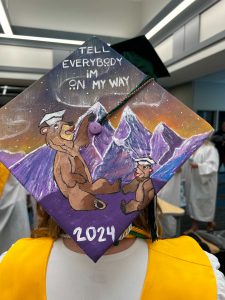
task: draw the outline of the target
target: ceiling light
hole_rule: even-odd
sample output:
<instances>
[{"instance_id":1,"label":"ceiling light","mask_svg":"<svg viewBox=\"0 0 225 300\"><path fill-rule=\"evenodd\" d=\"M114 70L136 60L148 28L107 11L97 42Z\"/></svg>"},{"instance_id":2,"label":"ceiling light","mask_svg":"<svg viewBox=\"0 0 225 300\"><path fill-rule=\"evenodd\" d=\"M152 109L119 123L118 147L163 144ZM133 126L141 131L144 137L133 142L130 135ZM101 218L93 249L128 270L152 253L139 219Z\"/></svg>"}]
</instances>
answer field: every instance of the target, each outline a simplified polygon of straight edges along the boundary
<instances>
[{"instance_id":1,"label":"ceiling light","mask_svg":"<svg viewBox=\"0 0 225 300\"><path fill-rule=\"evenodd\" d=\"M0 34L0 38L16 39L23 40L37 41L51 43L65 44L78 45L82 45L84 42L85 41L75 40L62 39L52 38L40 37L30 36L18 35L4 34Z\"/></svg>"},{"instance_id":2,"label":"ceiling light","mask_svg":"<svg viewBox=\"0 0 225 300\"><path fill-rule=\"evenodd\" d=\"M176 17L189 6L194 2L197 0L185 0L182 2L173 10L164 18L154 27L145 35L147 39L149 39L155 35L157 33L170 22Z\"/></svg>"},{"instance_id":3,"label":"ceiling light","mask_svg":"<svg viewBox=\"0 0 225 300\"><path fill-rule=\"evenodd\" d=\"M0 22L4 33L8 35L12 35L13 34L8 18L6 14L5 9L3 5L2 0L0 0Z\"/></svg>"},{"instance_id":4,"label":"ceiling light","mask_svg":"<svg viewBox=\"0 0 225 300\"><path fill-rule=\"evenodd\" d=\"M3 88L2 95L6 95L8 86L5 85Z\"/></svg>"}]
</instances>

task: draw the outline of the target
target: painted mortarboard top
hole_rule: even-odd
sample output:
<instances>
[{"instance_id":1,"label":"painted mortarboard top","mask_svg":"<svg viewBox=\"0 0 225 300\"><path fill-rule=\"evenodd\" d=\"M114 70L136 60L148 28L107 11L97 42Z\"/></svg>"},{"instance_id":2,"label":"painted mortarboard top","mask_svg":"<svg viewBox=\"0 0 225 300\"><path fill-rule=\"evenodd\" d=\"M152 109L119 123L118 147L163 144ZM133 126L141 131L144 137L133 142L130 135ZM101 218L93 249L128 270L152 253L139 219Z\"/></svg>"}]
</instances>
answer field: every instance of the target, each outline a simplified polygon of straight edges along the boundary
<instances>
[{"instance_id":1,"label":"painted mortarboard top","mask_svg":"<svg viewBox=\"0 0 225 300\"><path fill-rule=\"evenodd\" d=\"M144 36L139 36L110 46L122 55L129 61L147 75L156 78L165 77L170 75L165 66L154 49L154 48L146 37Z\"/></svg>"},{"instance_id":2,"label":"painted mortarboard top","mask_svg":"<svg viewBox=\"0 0 225 300\"><path fill-rule=\"evenodd\" d=\"M150 189L153 185L155 194L162 188L184 161L202 144L212 130L211 126L166 91L153 80L146 81L143 87L138 87L146 75L106 44L96 38L92 38L40 79L0 109L0 160L36 199L39 204L54 218L61 228L73 238L92 260L96 262L119 237L144 208L154 208L154 200L143 196L147 193L139 185L145 183L142 187ZM143 172L136 172L137 162L144 159L145 163L151 163L151 158L155 163ZM96 126L103 119L101 130ZM63 121L54 126L55 121L60 121L63 116ZM44 123L48 125L42 129Z\"/></svg>"},{"instance_id":3,"label":"painted mortarboard top","mask_svg":"<svg viewBox=\"0 0 225 300\"><path fill-rule=\"evenodd\" d=\"M43 125L41 124L45 123L50 126L54 124L59 121L61 121L66 110L61 110L63 111L60 111L52 113L46 114L42 119L39 125Z\"/></svg>"}]
</instances>

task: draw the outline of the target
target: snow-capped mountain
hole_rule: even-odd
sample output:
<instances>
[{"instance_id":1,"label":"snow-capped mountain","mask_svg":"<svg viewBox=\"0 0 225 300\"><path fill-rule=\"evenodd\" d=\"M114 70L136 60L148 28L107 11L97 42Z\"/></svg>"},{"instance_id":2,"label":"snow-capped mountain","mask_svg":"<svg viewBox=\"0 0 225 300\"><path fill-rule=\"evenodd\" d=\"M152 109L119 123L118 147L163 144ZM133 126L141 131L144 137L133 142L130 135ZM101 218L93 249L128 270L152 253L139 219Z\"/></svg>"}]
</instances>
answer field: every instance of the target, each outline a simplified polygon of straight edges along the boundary
<instances>
[{"instance_id":1,"label":"snow-capped mountain","mask_svg":"<svg viewBox=\"0 0 225 300\"><path fill-rule=\"evenodd\" d=\"M134 178L135 159L139 157L151 156L156 163L153 167L153 172L151 176L156 191L159 191L162 186L169 180L179 166L183 164L198 147L202 144L208 133L193 136L188 139L184 139L177 134L164 123L158 124L153 133L149 132L138 119L131 109L125 108L118 126L116 130L106 121L100 134L95 136L90 135L90 143L87 148L80 149L80 152L86 162L94 181L95 180L103 177L112 182L120 178L123 184L129 182ZM11 170L20 181L37 199L41 199L45 196L58 190L53 177L53 169L54 159L56 151L45 145L23 157L18 153L17 163L12 166ZM93 113L96 121L101 119L106 113L105 109L100 103L96 103L79 119L76 125L75 136L79 128L80 123L86 115ZM10 160L9 166L16 161L7 153L3 151L0 154L0 158L5 156L5 161Z\"/></svg>"},{"instance_id":2,"label":"snow-capped mountain","mask_svg":"<svg viewBox=\"0 0 225 300\"><path fill-rule=\"evenodd\" d=\"M57 190L57 187L54 181L53 176L53 167L54 159L56 151L52 149L47 146L42 146L36 150L31 153L27 155L17 163L12 166L10 170L19 180L25 187L36 199L40 199L48 194Z\"/></svg>"},{"instance_id":3,"label":"snow-capped mountain","mask_svg":"<svg viewBox=\"0 0 225 300\"><path fill-rule=\"evenodd\" d=\"M157 192L159 191L172 176L176 171L191 155L191 154L199 148L210 133L205 133L203 134L195 135L188 139L184 140L182 144L178 147L175 149L173 154L157 171L153 173L152 178L154 182L155 179L155 183L154 186Z\"/></svg>"},{"instance_id":4,"label":"snow-capped mountain","mask_svg":"<svg viewBox=\"0 0 225 300\"><path fill-rule=\"evenodd\" d=\"M164 123L160 122L156 127L154 131L150 140L151 154L152 158L156 161L157 161L159 165L163 165L173 154L174 150L182 144L184 140Z\"/></svg>"},{"instance_id":5,"label":"snow-capped mountain","mask_svg":"<svg viewBox=\"0 0 225 300\"><path fill-rule=\"evenodd\" d=\"M181 137L164 123L161 123L157 126L152 134L147 130L137 118L130 108L126 108L123 113L119 124L114 135L112 144L109 146L102 163L98 165L94 173L94 178L96 179L102 177L115 181L116 179L121 178L122 183L132 180L135 166L135 162L134 159L138 157L149 156L157 163L153 167L153 172L151 177L153 181L155 189L158 192L162 187L172 176L175 172L203 142L207 137L209 133L200 134L187 139Z\"/></svg>"},{"instance_id":6,"label":"snow-capped mountain","mask_svg":"<svg viewBox=\"0 0 225 300\"><path fill-rule=\"evenodd\" d=\"M114 136L114 129L108 121L106 121L103 126L100 134L93 136L90 135L90 141L91 141L87 148L81 150L81 153L88 166L91 173L93 173L96 167L101 163L106 152L109 146L112 142L113 134ZM101 120L102 116L103 118L107 112L104 107L101 103L97 102L82 116L79 119L76 125L77 131L81 122L85 116L89 115L93 113L95 116L95 121Z\"/></svg>"},{"instance_id":7,"label":"snow-capped mountain","mask_svg":"<svg viewBox=\"0 0 225 300\"><path fill-rule=\"evenodd\" d=\"M142 124L137 118L133 111L128 107L126 107L123 112L120 122L115 132L114 137L115 137L114 141L119 145L123 145L124 148L131 153L134 158L142 157L143 156L150 155L150 146L149 142L151 138L151 134Z\"/></svg>"}]
</instances>

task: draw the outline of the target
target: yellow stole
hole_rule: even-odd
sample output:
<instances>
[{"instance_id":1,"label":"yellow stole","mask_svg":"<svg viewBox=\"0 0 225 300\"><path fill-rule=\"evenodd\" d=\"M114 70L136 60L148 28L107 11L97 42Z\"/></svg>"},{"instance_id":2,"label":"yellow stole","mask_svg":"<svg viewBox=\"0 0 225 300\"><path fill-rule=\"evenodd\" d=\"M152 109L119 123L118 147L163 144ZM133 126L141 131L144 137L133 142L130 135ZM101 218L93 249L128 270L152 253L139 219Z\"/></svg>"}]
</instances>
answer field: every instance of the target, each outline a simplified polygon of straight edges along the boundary
<instances>
[{"instance_id":1,"label":"yellow stole","mask_svg":"<svg viewBox=\"0 0 225 300\"><path fill-rule=\"evenodd\" d=\"M0 162L0 198L2 195L2 193L5 185L8 179L10 173L8 169Z\"/></svg>"},{"instance_id":2,"label":"yellow stole","mask_svg":"<svg viewBox=\"0 0 225 300\"><path fill-rule=\"evenodd\" d=\"M197 300L201 299L208 300L217 300L217 294L216 281L213 270L207 257L197 243L189 237L182 236L174 239L161 240L151 243L148 239L149 255L149 259L146 276L142 293L141 300ZM14 244L5 256L0 266L0 294L2 300L46 300L46 272L48 260L54 240L50 238L41 238L33 239L28 238L19 240L16 244Z\"/></svg>"}]
</instances>

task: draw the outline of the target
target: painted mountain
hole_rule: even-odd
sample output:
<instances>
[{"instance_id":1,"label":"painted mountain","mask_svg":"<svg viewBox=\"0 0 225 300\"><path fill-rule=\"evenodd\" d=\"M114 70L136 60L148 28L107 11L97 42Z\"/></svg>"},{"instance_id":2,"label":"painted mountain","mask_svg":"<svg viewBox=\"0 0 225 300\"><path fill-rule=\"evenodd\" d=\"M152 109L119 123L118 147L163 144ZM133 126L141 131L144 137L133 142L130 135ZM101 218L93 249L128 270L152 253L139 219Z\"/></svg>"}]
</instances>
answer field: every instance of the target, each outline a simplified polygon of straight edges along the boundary
<instances>
[{"instance_id":1,"label":"painted mountain","mask_svg":"<svg viewBox=\"0 0 225 300\"><path fill-rule=\"evenodd\" d=\"M124 111L117 129L116 129L113 140L104 157L103 161L96 169L93 176L96 179L103 177L113 181L121 177L122 185L132 180L135 166L134 158L149 156L156 162L153 168L152 178L155 189L157 193L173 175L176 171L204 141L207 137L209 133L193 136L188 139L184 139L177 134L164 123L159 123L152 134L141 124L141 123L129 107L124 109Z\"/></svg>"},{"instance_id":2,"label":"painted mountain","mask_svg":"<svg viewBox=\"0 0 225 300\"><path fill-rule=\"evenodd\" d=\"M151 177L157 193L172 176L180 165L182 165L201 144L208 135L208 133L194 136L188 139L184 139L177 134L164 123L159 123L152 133L147 130L138 119L129 107L124 109L119 125L115 130L109 121L104 124L102 132L96 136L90 136L91 142L87 148L81 149L81 153L88 166L94 180L103 177L107 179L111 182L121 179L122 184L129 182L133 179L136 158L147 156L151 156L155 163ZM55 151L45 145L22 158L16 163L12 165L9 161L10 168L13 173L20 181L38 200L58 190L53 178L53 167ZM76 125L76 131L82 119L87 115L93 113L96 120L100 120L106 113L105 107L98 102L85 113L78 121ZM34 166L36 166L36 172L32 171Z\"/></svg>"},{"instance_id":3,"label":"painted mountain","mask_svg":"<svg viewBox=\"0 0 225 300\"><path fill-rule=\"evenodd\" d=\"M150 145L151 133L147 130L144 127L129 107L125 108L123 113L119 124L114 134L112 143L110 144L106 153L105 153L103 162L97 167L93 175L94 179L104 177L113 182L119 178L122 180L122 183L127 183L133 179L133 172L135 165L134 159L140 157L144 156L149 155L150 151Z\"/></svg>"},{"instance_id":4,"label":"painted mountain","mask_svg":"<svg viewBox=\"0 0 225 300\"><path fill-rule=\"evenodd\" d=\"M136 158L150 153L150 146L149 142L151 138L151 133L147 130L143 126L136 116L128 106L123 112L121 120L118 127L115 132L114 137L114 141L118 144L123 146L127 151L131 151L135 154L137 154L133 156Z\"/></svg>"},{"instance_id":5,"label":"painted mountain","mask_svg":"<svg viewBox=\"0 0 225 300\"><path fill-rule=\"evenodd\" d=\"M161 123L159 123L155 129L152 137L150 140L151 155L154 160L158 162L159 165L162 165L173 155L174 149L179 147L184 141L184 140L173 131L165 124Z\"/></svg>"},{"instance_id":6,"label":"painted mountain","mask_svg":"<svg viewBox=\"0 0 225 300\"><path fill-rule=\"evenodd\" d=\"M156 192L158 192L175 173L178 168L190 157L192 153L198 149L207 137L208 137L209 133L205 133L203 134L197 135L183 141L183 143L178 147L174 148L172 152L172 156L157 170L153 173L151 177L153 181Z\"/></svg>"},{"instance_id":7,"label":"painted mountain","mask_svg":"<svg viewBox=\"0 0 225 300\"><path fill-rule=\"evenodd\" d=\"M109 122L105 122L102 131L99 135L90 136L91 142L87 148L85 149L81 149L81 153L90 170L91 174L95 171L96 167L101 163L108 148L112 141L112 140L114 133L114 129ZM95 121L97 121L104 117L107 112L106 111L103 105L102 105L98 102L97 102L89 109L87 111L84 115L79 118L77 123L75 127L78 129L81 122L85 116L92 114L94 114L95 118ZM76 139L76 135L75 133L75 137Z\"/></svg>"},{"instance_id":8,"label":"painted mountain","mask_svg":"<svg viewBox=\"0 0 225 300\"><path fill-rule=\"evenodd\" d=\"M38 149L30 153L23 158L21 160L10 167L10 170L14 175L21 183L37 200L42 198L50 193L57 191L57 187L53 179L53 166L54 158L56 153L55 150L51 149L47 146L43 146ZM34 167L37 168L34 173Z\"/></svg>"}]
</instances>

